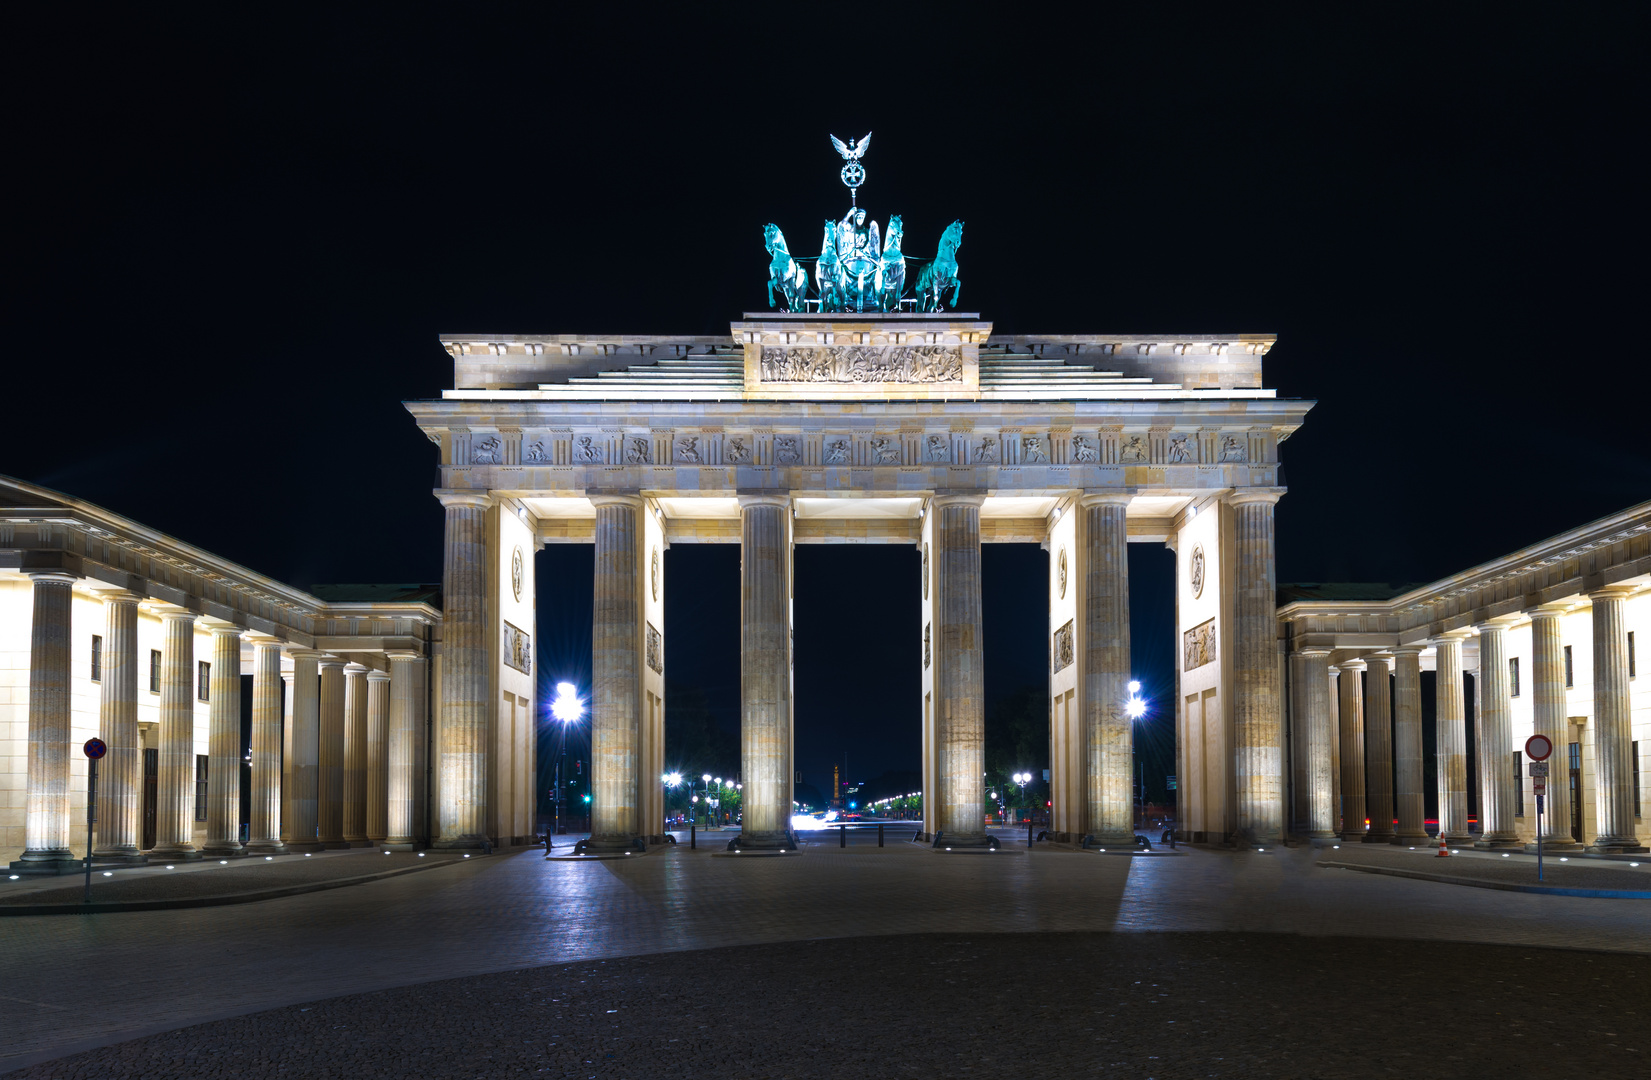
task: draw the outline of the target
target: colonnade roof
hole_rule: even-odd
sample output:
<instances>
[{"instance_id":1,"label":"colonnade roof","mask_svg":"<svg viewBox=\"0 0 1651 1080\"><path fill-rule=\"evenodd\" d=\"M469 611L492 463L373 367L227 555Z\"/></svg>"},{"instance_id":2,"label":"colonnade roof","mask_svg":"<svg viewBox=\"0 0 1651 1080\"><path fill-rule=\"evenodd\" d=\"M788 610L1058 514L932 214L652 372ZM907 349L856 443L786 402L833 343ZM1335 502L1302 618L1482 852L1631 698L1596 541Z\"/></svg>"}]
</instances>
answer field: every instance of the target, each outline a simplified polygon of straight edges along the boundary
<instances>
[{"instance_id":1,"label":"colonnade roof","mask_svg":"<svg viewBox=\"0 0 1651 1080\"><path fill-rule=\"evenodd\" d=\"M1467 630L1495 619L1514 624L1538 607L1561 610L1586 606L1589 594L1614 585L1634 593L1651 587L1651 501L1644 502L1433 582L1418 586L1342 583L1279 586L1277 616L1282 636L1290 625L1294 647L1374 651L1404 645L1426 645L1441 634Z\"/></svg>"},{"instance_id":2,"label":"colonnade roof","mask_svg":"<svg viewBox=\"0 0 1651 1080\"><path fill-rule=\"evenodd\" d=\"M0 475L0 574L58 571L77 577L90 591L126 591L145 601L173 606L304 648L347 647L349 651L378 652L401 648L425 649L437 635L441 619L439 589L431 586L318 586L327 597L289 585L87 501L16 478Z\"/></svg>"}]
</instances>

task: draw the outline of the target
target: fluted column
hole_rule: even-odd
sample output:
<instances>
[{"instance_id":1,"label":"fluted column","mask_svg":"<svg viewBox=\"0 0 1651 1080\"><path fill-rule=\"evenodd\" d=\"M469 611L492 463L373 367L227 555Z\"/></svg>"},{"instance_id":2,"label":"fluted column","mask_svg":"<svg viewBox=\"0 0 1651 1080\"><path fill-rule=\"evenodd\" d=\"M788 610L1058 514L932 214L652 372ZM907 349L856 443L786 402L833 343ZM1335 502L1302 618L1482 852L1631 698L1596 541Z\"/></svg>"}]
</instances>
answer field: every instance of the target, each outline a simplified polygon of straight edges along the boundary
<instances>
[{"instance_id":1,"label":"fluted column","mask_svg":"<svg viewBox=\"0 0 1651 1080\"><path fill-rule=\"evenodd\" d=\"M194 734L194 613L170 607L162 612L163 629L155 854L171 860L200 858L200 854L193 844L195 773Z\"/></svg>"},{"instance_id":2,"label":"fluted column","mask_svg":"<svg viewBox=\"0 0 1651 1080\"><path fill-rule=\"evenodd\" d=\"M1331 747L1335 734L1332 725L1331 695L1332 691L1329 664L1330 649L1309 648L1300 651L1303 692L1301 696L1306 712L1306 788L1303 794L1307 802L1308 836L1323 839L1335 837L1334 780Z\"/></svg>"},{"instance_id":3,"label":"fluted column","mask_svg":"<svg viewBox=\"0 0 1651 1080\"><path fill-rule=\"evenodd\" d=\"M1462 641L1467 632L1459 631L1439 638L1436 642L1436 758L1439 826L1441 835L1451 844L1469 842L1467 764L1465 744L1466 723L1463 686Z\"/></svg>"},{"instance_id":4,"label":"fluted column","mask_svg":"<svg viewBox=\"0 0 1651 1080\"><path fill-rule=\"evenodd\" d=\"M1533 652L1530 678L1533 701L1533 733L1547 736L1554 750L1549 760L1550 770L1540 825L1543 847L1549 851L1575 850L1581 847L1570 833L1571 799L1566 764L1569 737L1564 678L1563 644L1560 623L1570 604L1559 603L1540 606L1531 612ZM1528 844L1527 849L1534 850L1535 844Z\"/></svg>"},{"instance_id":5,"label":"fluted column","mask_svg":"<svg viewBox=\"0 0 1651 1080\"><path fill-rule=\"evenodd\" d=\"M1363 660L1349 660L1340 665L1339 693L1340 747L1342 800L1340 837L1344 841L1362 841L1365 835L1366 805L1365 782L1365 749L1363 707L1363 674L1367 665Z\"/></svg>"},{"instance_id":6,"label":"fluted column","mask_svg":"<svg viewBox=\"0 0 1651 1080\"><path fill-rule=\"evenodd\" d=\"M281 766L282 698L280 643L271 636L247 635L254 648L250 822L247 852L254 854L284 854L288 850L281 840L281 807L282 789Z\"/></svg>"},{"instance_id":7,"label":"fluted column","mask_svg":"<svg viewBox=\"0 0 1651 1080\"><path fill-rule=\"evenodd\" d=\"M322 849L318 836L318 785L320 706L318 666L321 653L310 650L291 650L294 665L291 688L291 718L285 729L283 764L281 838L287 848L295 852L314 852Z\"/></svg>"},{"instance_id":8,"label":"fluted column","mask_svg":"<svg viewBox=\"0 0 1651 1080\"><path fill-rule=\"evenodd\" d=\"M418 651L402 651L387 654L391 665L388 733L386 747L387 835L384 847L390 850L414 850L422 836L421 801L418 796L424 786L424 779L417 768L419 749L425 738L424 708L426 661Z\"/></svg>"},{"instance_id":9,"label":"fluted column","mask_svg":"<svg viewBox=\"0 0 1651 1080\"><path fill-rule=\"evenodd\" d=\"M365 771L366 837L369 844L382 844L388 836L387 771L386 749L388 732L390 685L390 673L373 669L365 675L367 690Z\"/></svg>"},{"instance_id":10,"label":"fluted column","mask_svg":"<svg viewBox=\"0 0 1651 1080\"><path fill-rule=\"evenodd\" d=\"M1127 710L1131 655L1126 511L1131 495L1108 493L1083 496L1080 504L1085 526L1085 639L1084 700L1086 735L1086 831L1100 847L1133 845L1134 827L1132 721Z\"/></svg>"},{"instance_id":11,"label":"fluted column","mask_svg":"<svg viewBox=\"0 0 1651 1080\"><path fill-rule=\"evenodd\" d=\"M368 669L363 665L351 662L345 668L344 740L342 762L342 837L346 846L368 846L366 834L366 776L367 690L365 678Z\"/></svg>"},{"instance_id":12,"label":"fluted column","mask_svg":"<svg viewBox=\"0 0 1651 1080\"><path fill-rule=\"evenodd\" d=\"M441 710L437 718L440 729L440 807L436 847L447 849L480 849L486 842L489 707L493 704L487 651L491 632L486 611L487 549L487 512L494 502L488 494L477 492L444 491L437 493L446 511L442 644Z\"/></svg>"},{"instance_id":13,"label":"fluted column","mask_svg":"<svg viewBox=\"0 0 1651 1080\"><path fill-rule=\"evenodd\" d=\"M640 602L637 556L641 539L642 500L634 496L593 496L596 509L593 635L592 754L592 835L587 848L594 851L621 851L634 846L640 834L638 824L639 794L637 777L641 730L639 691L641 663Z\"/></svg>"},{"instance_id":14,"label":"fluted column","mask_svg":"<svg viewBox=\"0 0 1651 1080\"><path fill-rule=\"evenodd\" d=\"M319 660L318 795L317 821L319 841L325 849L348 848L343 832L344 760L346 717L346 696L345 661L339 657L324 654Z\"/></svg>"},{"instance_id":15,"label":"fluted column","mask_svg":"<svg viewBox=\"0 0 1651 1080\"><path fill-rule=\"evenodd\" d=\"M1397 648L1394 687L1397 829L1393 843L1407 845L1423 844L1428 838L1425 828L1425 794L1423 776L1423 753L1420 666L1421 645Z\"/></svg>"},{"instance_id":16,"label":"fluted column","mask_svg":"<svg viewBox=\"0 0 1651 1080\"><path fill-rule=\"evenodd\" d=\"M792 789L790 772L791 734L789 627L790 498L782 495L741 496L741 722L742 830L738 841L740 848L788 848Z\"/></svg>"},{"instance_id":17,"label":"fluted column","mask_svg":"<svg viewBox=\"0 0 1651 1080\"><path fill-rule=\"evenodd\" d=\"M241 854L244 848L239 839L241 750L241 631L233 625L213 624L209 695L209 737L207 834L203 849L205 853L219 856Z\"/></svg>"},{"instance_id":18,"label":"fluted column","mask_svg":"<svg viewBox=\"0 0 1651 1080\"><path fill-rule=\"evenodd\" d=\"M1481 798L1481 836L1474 846L1494 849L1520 846L1515 825L1512 762L1513 743L1511 715L1512 708L1504 624L1498 622L1479 625L1479 672L1476 683L1476 704L1479 708L1481 740L1478 750Z\"/></svg>"},{"instance_id":19,"label":"fluted column","mask_svg":"<svg viewBox=\"0 0 1651 1080\"><path fill-rule=\"evenodd\" d=\"M1370 827L1364 838L1366 843L1391 843L1394 837L1393 812L1393 763L1391 661L1387 656L1372 656L1368 661L1364 718L1366 741L1366 809Z\"/></svg>"},{"instance_id":20,"label":"fluted column","mask_svg":"<svg viewBox=\"0 0 1651 1080\"><path fill-rule=\"evenodd\" d=\"M1593 708L1597 836L1587 849L1596 852L1646 851L1638 842L1635 830L1630 691L1624 601L1634 590L1622 587L1611 587L1591 593L1593 641Z\"/></svg>"},{"instance_id":21,"label":"fluted column","mask_svg":"<svg viewBox=\"0 0 1651 1080\"><path fill-rule=\"evenodd\" d=\"M989 844L984 822L983 633L981 599L981 550L979 515L984 496L943 496L932 499L934 559L935 724L939 742L937 823L942 847L975 847Z\"/></svg>"},{"instance_id":22,"label":"fluted column","mask_svg":"<svg viewBox=\"0 0 1651 1080\"><path fill-rule=\"evenodd\" d=\"M1233 625L1233 768L1236 802L1236 842L1242 845L1273 843L1282 840L1284 803L1277 638L1274 509L1282 490L1242 491L1228 498L1234 514L1236 573Z\"/></svg>"},{"instance_id":23,"label":"fluted column","mask_svg":"<svg viewBox=\"0 0 1651 1080\"><path fill-rule=\"evenodd\" d=\"M28 723L28 746L24 866L73 861L70 845L70 741L71 735L70 652L73 575L57 572L30 574L32 589Z\"/></svg>"},{"instance_id":24,"label":"fluted column","mask_svg":"<svg viewBox=\"0 0 1651 1080\"><path fill-rule=\"evenodd\" d=\"M137 707L139 669L137 635L138 597L126 591L103 593L105 624L102 658L99 735L109 748L99 765L95 854L100 858L145 862L139 850L141 754Z\"/></svg>"}]
</instances>

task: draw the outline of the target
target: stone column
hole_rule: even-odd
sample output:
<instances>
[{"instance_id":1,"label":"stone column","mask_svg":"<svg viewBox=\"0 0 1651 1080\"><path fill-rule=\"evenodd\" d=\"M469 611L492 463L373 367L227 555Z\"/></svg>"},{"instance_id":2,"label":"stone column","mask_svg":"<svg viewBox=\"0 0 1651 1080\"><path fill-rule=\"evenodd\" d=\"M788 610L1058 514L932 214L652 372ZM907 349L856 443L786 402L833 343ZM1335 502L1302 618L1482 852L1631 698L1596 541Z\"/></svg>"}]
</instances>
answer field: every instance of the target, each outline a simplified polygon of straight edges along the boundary
<instances>
[{"instance_id":1,"label":"stone column","mask_svg":"<svg viewBox=\"0 0 1651 1080\"><path fill-rule=\"evenodd\" d=\"M1301 697L1307 713L1305 750L1307 786L1303 794L1308 804L1308 833L1311 838L1326 839L1335 837L1334 779L1331 748L1335 733L1332 726L1329 649L1309 648L1300 651L1302 676L1304 684Z\"/></svg>"},{"instance_id":2,"label":"stone column","mask_svg":"<svg viewBox=\"0 0 1651 1080\"><path fill-rule=\"evenodd\" d=\"M1479 673L1476 685L1476 703L1479 707L1481 738L1478 755L1481 793L1481 835L1474 847L1496 849L1520 846L1515 825L1512 768L1513 742L1511 716L1512 708L1504 624L1497 622L1479 624Z\"/></svg>"},{"instance_id":3,"label":"stone column","mask_svg":"<svg viewBox=\"0 0 1651 1080\"><path fill-rule=\"evenodd\" d=\"M295 852L315 852L323 849L318 837L318 794L320 702L319 695L318 664L322 654L311 650L291 650L294 666L291 689L291 721L285 728L283 764L281 838L287 848Z\"/></svg>"},{"instance_id":4,"label":"stone column","mask_svg":"<svg viewBox=\"0 0 1651 1080\"><path fill-rule=\"evenodd\" d=\"M75 860L70 845L70 743L71 735L70 658L72 587L76 577L62 572L31 572L33 604L30 645L27 784L25 822L25 849L18 866L43 867Z\"/></svg>"},{"instance_id":5,"label":"stone column","mask_svg":"<svg viewBox=\"0 0 1651 1080\"><path fill-rule=\"evenodd\" d=\"M486 842L485 817L487 798L489 708L492 704L489 652L490 630L486 608L487 559L487 513L494 500L483 492L442 491L437 493L446 511L441 690L439 788L441 800L436 847L446 849L481 849Z\"/></svg>"},{"instance_id":6,"label":"stone column","mask_svg":"<svg viewBox=\"0 0 1651 1080\"><path fill-rule=\"evenodd\" d=\"M1468 793L1465 742L1466 723L1463 686L1462 641L1468 631L1457 631L1436 640L1436 762L1440 833L1449 844L1469 843L1472 839L1468 826Z\"/></svg>"},{"instance_id":7,"label":"stone column","mask_svg":"<svg viewBox=\"0 0 1651 1080\"><path fill-rule=\"evenodd\" d=\"M346 717L345 661L340 657L324 655L319 658L318 794L317 824L319 841L325 849L348 848L343 832L344 760Z\"/></svg>"},{"instance_id":8,"label":"stone column","mask_svg":"<svg viewBox=\"0 0 1651 1080\"><path fill-rule=\"evenodd\" d=\"M1345 842L1361 842L1365 835L1366 804L1365 787L1365 747L1363 713L1363 673L1366 668L1365 661L1355 659L1339 664L1339 686L1340 752L1342 797L1340 838Z\"/></svg>"},{"instance_id":9,"label":"stone column","mask_svg":"<svg viewBox=\"0 0 1651 1080\"><path fill-rule=\"evenodd\" d=\"M638 815L638 756L640 752L640 713L639 690L641 663L640 595L638 577L638 552L641 540L643 501L636 496L600 495L590 499L596 508L593 634L592 753L592 834L586 850L611 852L637 849L639 838Z\"/></svg>"},{"instance_id":10,"label":"stone column","mask_svg":"<svg viewBox=\"0 0 1651 1080\"><path fill-rule=\"evenodd\" d=\"M288 850L281 840L281 801L282 797L281 754L282 717L281 646L275 638L264 635L248 635L254 648L252 728L251 796L249 840L246 846L249 854L285 854Z\"/></svg>"},{"instance_id":11,"label":"stone column","mask_svg":"<svg viewBox=\"0 0 1651 1080\"><path fill-rule=\"evenodd\" d=\"M367 688L365 773L366 837L369 845L380 845L388 838L388 821L386 747L388 731L390 688L391 675L386 671L371 670L365 676Z\"/></svg>"},{"instance_id":12,"label":"stone column","mask_svg":"<svg viewBox=\"0 0 1651 1080\"><path fill-rule=\"evenodd\" d=\"M1393 787L1392 698L1390 658L1384 655L1369 657L1366 680L1366 698L1364 711L1366 743L1366 809L1371 825L1363 840L1372 843L1390 843L1394 840Z\"/></svg>"},{"instance_id":13,"label":"stone column","mask_svg":"<svg viewBox=\"0 0 1651 1080\"><path fill-rule=\"evenodd\" d=\"M1570 832L1571 800L1566 765L1569 736L1564 679L1563 646L1560 621L1571 605L1565 603L1541 605L1531 612L1533 649L1531 677L1534 733L1547 736L1553 749L1541 823L1542 843L1546 851L1567 851L1581 848ZM1535 850L1535 843L1526 845L1528 850Z\"/></svg>"},{"instance_id":14,"label":"stone column","mask_svg":"<svg viewBox=\"0 0 1651 1080\"><path fill-rule=\"evenodd\" d=\"M369 846L366 834L366 753L367 729L367 689L364 677L368 670L363 664L351 663L345 667L344 741L342 763L342 835L345 846L358 847Z\"/></svg>"},{"instance_id":15,"label":"stone column","mask_svg":"<svg viewBox=\"0 0 1651 1080\"><path fill-rule=\"evenodd\" d=\"M934 703L938 743L938 813L939 847L987 847L991 842L984 825L983 633L981 599L981 551L979 512L985 497L976 495L951 495L931 499L930 512L936 515L933 531L935 574L933 611L935 654Z\"/></svg>"},{"instance_id":16,"label":"stone column","mask_svg":"<svg viewBox=\"0 0 1651 1080\"><path fill-rule=\"evenodd\" d=\"M1133 721L1127 711L1131 656L1126 509L1132 497L1126 493L1086 494L1079 503L1085 518L1085 640L1084 699L1086 742L1086 832L1099 847L1129 846L1134 842L1133 758L1132 753Z\"/></svg>"},{"instance_id":17,"label":"stone column","mask_svg":"<svg viewBox=\"0 0 1651 1080\"><path fill-rule=\"evenodd\" d=\"M147 861L139 851L141 799L141 749L137 715L139 667L137 637L138 597L125 591L103 593L105 624L102 658L99 734L109 748L99 765L95 854L101 859L115 859L139 863Z\"/></svg>"},{"instance_id":18,"label":"stone column","mask_svg":"<svg viewBox=\"0 0 1651 1080\"><path fill-rule=\"evenodd\" d=\"M170 861L199 859L201 855L193 844L195 769L194 736L194 655L193 651L194 613L169 607L162 612L163 632L159 741L155 854Z\"/></svg>"},{"instance_id":19,"label":"stone column","mask_svg":"<svg viewBox=\"0 0 1651 1080\"><path fill-rule=\"evenodd\" d=\"M202 851L217 856L242 854L244 849L240 841L241 704L241 632L237 626L215 623L210 626L212 634L212 656L209 689L209 738L207 835Z\"/></svg>"},{"instance_id":20,"label":"stone column","mask_svg":"<svg viewBox=\"0 0 1651 1080\"><path fill-rule=\"evenodd\" d=\"M1421 645L1403 646L1396 650L1395 705L1396 792L1397 830L1393 843L1404 845L1426 844L1428 837L1425 828L1425 795L1423 777L1423 754L1420 667Z\"/></svg>"},{"instance_id":21,"label":"stone column","mask_svg":"<svg viewBox=\"0 0 1651 1080\"><path fill-rule=\"evenodd\" d=\"M399 651L387 654L391 665L388 734L386 744L387 836L384 846L389 850L411 851L415 849L423 831L418 794L423 788L424 778L416 768L419 746L424 742L425 660L421 653L414 651Z\"/></svg>"},{"instance_id":22,"label":"stone column","mask_svg":"<svg viewBox=\"0 0 1651 1080\"><path fill-rule=\"evenodd\" d=\"M783 495L742 495L739 499L741 510L741 758L743 825L737 843L740 848L790 848L789 827L792 788L789 767L791 744L789 625L789 498Z\"/></svg>"},{"instance_id":23,"label":"stone column","mask_svg":"<svg viewBox=\"0 0 1651 1080\"><path fill-rule=\"evenodd\" d=\"M1597 836L1587 850L1605 853L1646 851L1639 843L1635 832L1630 691L1624 601L1634 590L1623 587L1610 587L1588 594L1592 603L1593 651L1594 738Z\"/></svg>"},{"instance_id":24,"label":"stone column","mask_svg":"<svg viewBox=\"0 0 1651 1080\"><path fill-rule=\"evenodd\" d=\"M1282 841L1284 805L1277 640L1274 508L1282 490L1240 491L1227 500L1233 508L1236 564L1232 664L1234 694L1233 701L1234 776L1236 803L1236 843L1247 846Z\"/></svg>"}]
</instances>

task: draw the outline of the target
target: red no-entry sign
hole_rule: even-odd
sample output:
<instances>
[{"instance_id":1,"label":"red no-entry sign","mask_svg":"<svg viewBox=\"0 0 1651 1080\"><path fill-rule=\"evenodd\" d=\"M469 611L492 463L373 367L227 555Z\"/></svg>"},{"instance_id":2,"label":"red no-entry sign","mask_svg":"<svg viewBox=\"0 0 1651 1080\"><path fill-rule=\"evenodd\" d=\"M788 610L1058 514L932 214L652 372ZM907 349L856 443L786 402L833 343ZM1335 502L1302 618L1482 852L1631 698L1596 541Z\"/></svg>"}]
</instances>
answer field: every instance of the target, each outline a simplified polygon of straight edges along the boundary
<instances>
[{"instance_id":1,"label":"red no-entry sign","mask_svg":"<svg viewBox=\"0 0 1651 1080\"><path fill-rule=\"evenodd\" d=\"M1547 737L1539 733L1530 737L1525 744L1525 751L1528 758L1533 761L1544 761L1550 756L1553 750L1553 745Z\"/></svg>"}]
</instances>

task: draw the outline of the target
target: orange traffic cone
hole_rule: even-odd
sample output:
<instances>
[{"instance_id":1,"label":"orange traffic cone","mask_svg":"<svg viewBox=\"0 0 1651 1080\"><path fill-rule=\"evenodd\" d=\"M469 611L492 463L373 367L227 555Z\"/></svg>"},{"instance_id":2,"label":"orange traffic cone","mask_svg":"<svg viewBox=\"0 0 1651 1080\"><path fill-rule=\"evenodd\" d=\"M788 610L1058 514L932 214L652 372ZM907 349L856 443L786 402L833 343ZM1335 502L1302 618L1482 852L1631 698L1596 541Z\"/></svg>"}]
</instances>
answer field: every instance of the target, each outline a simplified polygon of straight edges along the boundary
<instances>
[{"instance_id":1,"label":"orange traffic cone","mask_svg":"<svg viewBox=\"0 0 1651 1080\"><path fill-rule=\"evenodd\" d=\"M1452 857L1447 845L1444 832L1441 826L1439 834L1440 840L1439 848L1436 854L1436 858Z\"/></svg>"}]
</instances>

